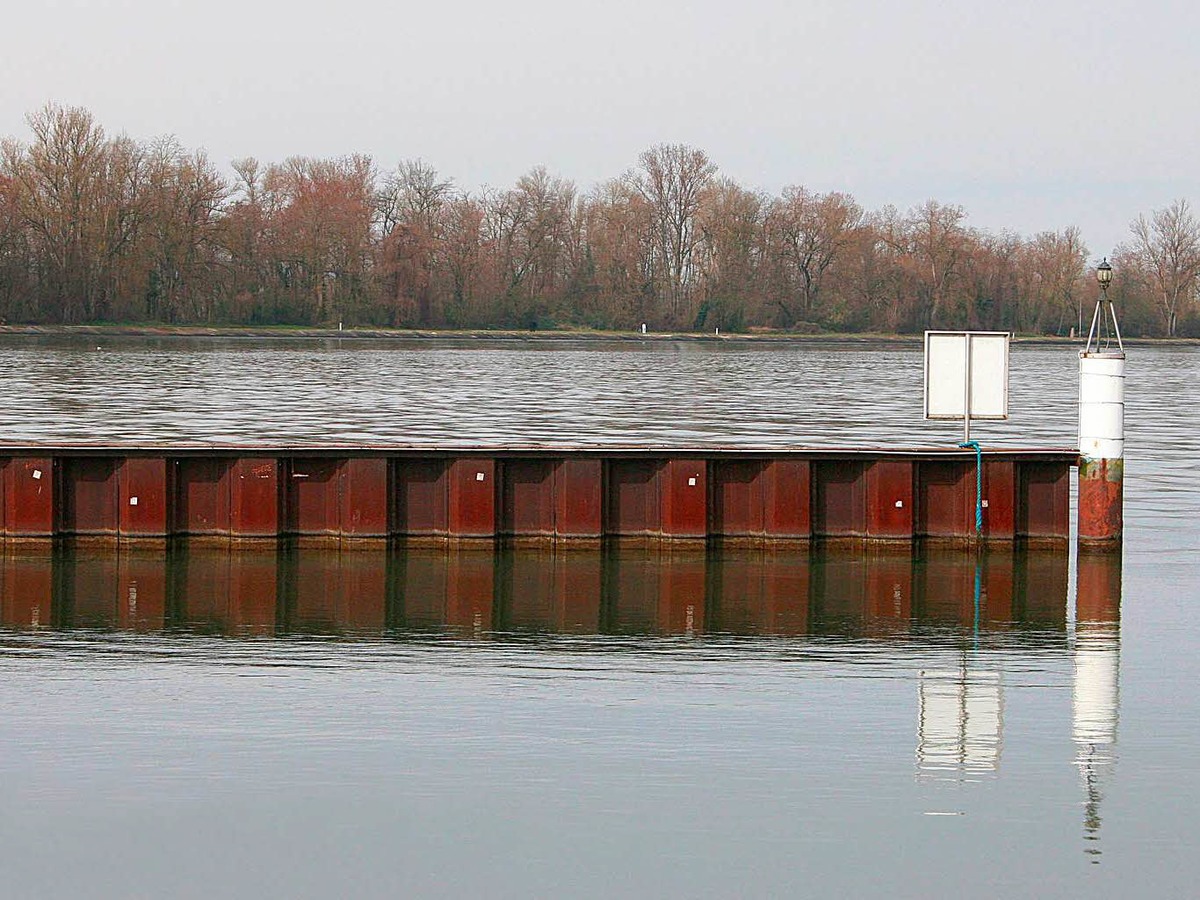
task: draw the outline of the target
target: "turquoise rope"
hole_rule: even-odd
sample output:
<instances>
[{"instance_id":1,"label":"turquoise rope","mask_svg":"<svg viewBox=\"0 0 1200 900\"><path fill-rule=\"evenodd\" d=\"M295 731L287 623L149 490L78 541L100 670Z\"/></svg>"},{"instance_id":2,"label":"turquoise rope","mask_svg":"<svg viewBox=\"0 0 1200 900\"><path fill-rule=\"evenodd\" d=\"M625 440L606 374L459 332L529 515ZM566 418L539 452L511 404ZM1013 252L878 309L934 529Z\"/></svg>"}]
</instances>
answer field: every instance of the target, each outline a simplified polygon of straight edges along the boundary
<instances>
[{"instance_id":1,"label":"turquoise rope","mask_svg":"<svg viewBox=\"0 0 1200 900\"><path fill-rule=\"evenodd\" d=\"M978 441L971 441L957 445L962 449L973 448L976 453L976 512L975 523L977 535L981 535L983 526L982 499L982 450Z\"/></svg>"}]
</instances>

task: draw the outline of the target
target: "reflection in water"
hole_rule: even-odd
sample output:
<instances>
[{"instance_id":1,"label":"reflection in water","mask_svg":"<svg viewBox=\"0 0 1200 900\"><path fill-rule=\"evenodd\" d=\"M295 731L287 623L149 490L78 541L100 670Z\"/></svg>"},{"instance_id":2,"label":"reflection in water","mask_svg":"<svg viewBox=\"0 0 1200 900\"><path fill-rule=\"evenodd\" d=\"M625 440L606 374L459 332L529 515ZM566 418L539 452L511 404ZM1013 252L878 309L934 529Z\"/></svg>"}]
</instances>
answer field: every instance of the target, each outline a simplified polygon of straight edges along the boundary
<instances>
[{"instance_id":1,"label":"reflection in water","mask_svg":"<svg viewBox=\"0 0 1200 900\"><path fill-rule=\"evenodd\" d=\"M1003 695L1000 672L969 670L965 656L962 668L957 671L922 671L919 686L919 710L917 760L920 773L924 776L962 778L996 770L999 764L1003 727Z\"/></svg>"},{"instance_id":2,"label":"reflection in water","mask_svg":"<svg viewBox=\"0 0 1200 900\"><path fill-rule=\"evenodd\" d=\"M367 549L288 545L278 549L180 541L158 550L131 545L87 546L60 545L8 546L0 557L0 624L18 628L165 630L252 636L298 634L379 636L426 632L465 634L781 635L842 634L896 638L930 628L1066 631L1067 557L1054 551L996 550L980 558L951 549L928 550L916 555L872 548L688 547L668 543L608 544L598 549L510 546L496 552L447 544ZM968 690L958 705L973 706L975 693Z\"/></svg>"},{"instance_id":3,"label":"reflection in water","mask_svg":"<svg viewBox=\"0 0 1200 900\"><path fill-rule=\"evenodd\" d=\"M962 647L959 667L953 671L922 671L918 688L919 700L917 761L920 775L961 780L983 773L994 772L999 766L1003 728L1003 687L1001 674L981 666L977 659L979 647L977 640L972 647ZM956 599L964 617L969 613L960 605L969 595L971 628L976 638L982 624L997 615L1010 614L1014 604L1013 582L1004 568L980 554L973 556L972 582L969 593L965 584L957 583L949 594ZM953 583L951 575L963 571L960 566L941 573L938 583ZM1037 584L1039 590L1053 589L1052 582Z\"/></svg>"},{"instance_id":4,"label":"reflection in water","mask_svg":"<svg viewBox=\"0 0 1200 900\"><path fill-rule=\"evenodd\" d=\"M1121 591L1121 558L1119 553L1082 553L1079 558L1074 649L1073 708L1073 739L1085 794L1084 835L1088 845L1086 852L1098 863L1102 792L1115 767L1117 727L1119 710L1119 674L1120 664L1119 619Z\"/></svg>"},{"instance_id":5,"label":"reflection in water","mask_svg":"<svg viewBox=\"0 0 1200 900\"><path fill-rule=\"evenodd\" d=\"M447 544L345 549L291 544L277 548L179 541L155 550L134 545L82 546L66 544L0 545L0 626L19 630L78 629L215 634L239 637L301 635L401 638L424 634L481 639L510 635L777 636L852 648L864 638L898 657L911 645L937 659L936 668L918 668L916 762L921 781L969 783L1000 769L1005 723L1004 647L1023 644L1073 652L1073 758L1081 773L1085 801L1084 828L1087 852L1098 862L1102 796L1114 768L1119 696L1120 557L1111 553L1079 556L1075 628L1068 630L1068 556L1060 552L1012 548L975 554L951 548L921 547L913 554L879 547L688 546L669 543L607 543L603 547L505 546L495 551ZM843 646L827 638L851 638Z\"/></svg>"}]
</instances>

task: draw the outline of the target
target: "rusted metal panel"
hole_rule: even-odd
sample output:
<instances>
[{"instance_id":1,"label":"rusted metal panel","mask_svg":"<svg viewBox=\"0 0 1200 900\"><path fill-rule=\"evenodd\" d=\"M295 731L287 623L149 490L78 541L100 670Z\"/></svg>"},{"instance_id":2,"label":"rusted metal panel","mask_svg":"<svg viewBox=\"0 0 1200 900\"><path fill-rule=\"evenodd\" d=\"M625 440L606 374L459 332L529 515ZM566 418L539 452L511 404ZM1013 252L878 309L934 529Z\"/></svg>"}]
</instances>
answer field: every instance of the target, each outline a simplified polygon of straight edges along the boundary
<instances>
[{"instance_id":1,"label":"rusted metal panel","mask_svg":"<svg viewBox=\"0 0 1200 900\"><path fill-rule=\"evenodd\" d=\"M659 599L658 628L662 633L691 635L703 633L705 626L705 609L707 561L704 549L686 550L672 548L663 550L662 565L659 571Z\"/></svg>"},{"instance_id":2,"label":"rusted metal panel","mask_svg":"<svg viewBox=\"0 0 1200 900\"><path fill-rule=\"evenodd\" d=\"M539 459L508 459L501 466L502 481L502 513L499 531L503 534L525 536L549 536L555 534L555 460Z\"/></svg>"},{"instance_id":3,"label":"rusted metal panel","mask_svg":"<svg viewBox=\"0 0 1200 900\"><path fill-rule=\"evenodd\" d=\"M608 500L607 532L614 535L636 535L659 534L662 529L659 477L662 461L657 459L614 460L609 463L607 480L609 493Z\"/></svg>"},{"instance_id":4,"label":"rusted metal panel","mask_svg":"<svg viewBox=\"0 0 1200 900\"><path fill-rule=\"evenodd\" d=\"M1020 536L1035 539L1064 540L1069 537L1069 465L1056 463L1026 462L1020 464L1019 471L1018 532Z\"/></svg>"},{"instance_id":5,"label":"rusted metal panel","mask_svg":"<svg viewBox=\"0 0 1200 900\"><path fill-rule=\"evenodd\" d=\"M18 549L0 546L0 623L7 627L25 629L37 629L51 626L54 622L54 593L55 575L53 546L50 541L40 541L35 545Z\"/></svg>"},{"instance_id":6,"label":"rusted metal panel","mask_svg":"<svg viewBox=\"0 0 1200 900\"><path fill-rule=\"evenodd\" d=\"M773 459L765 462L762 476L764 505L764 523L767 536L778 539L805 539L812 535L811 506L811 463L805 459Z\"/></svg>"},{"instance_id":7,"label":"rusted metal panel","mask_svg":"<svg viewBox=\"0 0 1200 900\"><path fill-rule=\"evenodd\" d=\"M396 505L393 520L396 533L403 535L445 535L448 531L448 487L447 460L439 458L426 459L405 457L396 460L394 477Z\"/></svg>"},{"instance_id":8,"label":"rusted metal panel","mask_svg":"<svg viewBox=\"0 0 1200 900\"><path fill-rule=\"evenodd\" d=\"M47 536L60 524L66 534L230 534L262 538L280 533L381 537L385 534L491 537L498 528L506 534L598 538L602 533L696 539L713 536L805 539L815 531L822 536L901 540L912 515L919 535L964 539L974 534L974 458L958 451L831 451L688 449L665 451L648 448L533 448L524 456L509 448L465 450L451 462L437 452L411 450L393 459L374 446L349 455L345 448L288 448L235 457L229 448L170 448L165 456L138 448L80 447L61 457L6 455L0 469L0 528L18 536ZM993 538L1065 536L1065 495L1037 487L1044 479L1022 480L1017 471L1064 471L1074 460L1057 451L989 451L985 464L985 535ZM914 502L904 503L905 468L919 467ZM1110 474L1100 486L1111 532L1114 482ZM108 470L121 458L127 459L112 491ZM1024 507L1044 501L1053 505L1025 516ZM151 486L145 489L131 480L135 472ZM495 481L506 467L511 477Z\"/></svg>"},{"instance_id":9,"label":"rusted metal panel","mask_svg":"<svg viewBox=\"0 0 1200 900\"><path fill-rule=\"evenodd\" d=\"M492 630L495 587L495 562L493 553L478 549L453 547L447 555L447 591L446 614L447 624L476 632Z\"/></svg>"},{"instance_id":10,"label":"rusted metal panel","mask_svg":"<svg viewBox=\"0 0 1200 900\"><path fill-rule=\"evenodd\" d=\"M645 459L662 458L665 452L661 446L634 446L551 444L506 444L483 447L479 446L382 443L328 443L318 446L193 443L173 443L167 445L129 443L117 445L48 443L0 446L0 456L104 456L169 455L179 457L234 458L254 456L329 458L365 457L456 458L479 455L495 458L552 458ZM808 447L793 445L723 446L674 446L667 455L676 458L723 460L777 459L793 461L901 459L973 462L975 451L945 446L894 446ZM1019 461L1076 463L1079 453L1075 448L1027 447L988 451L988 455Z\"/></svg>"},{"instance_id":11,"label":"rusted metal panel","mask_svg":"<svg viewBox=\"0 0 1200 900\"><path fill-rule=\"evenodd\" d=\"M974 534L975 488L974 463L963 461L950 462L923 462L918 465L918 519L917 530L920 536L931 538L965 540Z\"/></svg>"},{"instance_id":12,"label":"rusted metal panel","mask_svg":"<svg viewBox=\"0 0 1200 900\"><path fill-rule=\"evenodd\" d=\"M717 460L712 463L712 499L711 530L715 536L732 537L761 535L765 532L766 513L763 489L763 476L764 462L760 460Z\"/></svg>"},{"instance_id":13,"label":"rusted metal panel","mask_svg":"<svg viewBox=\"0 0 1200 900\"><path fill-rule=\"evenodd\" d=\"M386 537L389 532L389 461L384 458L350 458L344 461L340 469L340 526L342 535L358 537Z\"/></svg>"},{"instance_id":14,"label":"rusted metal panel","mask_svg":"<svg viewBox=\"0 0 1200 900\"><path fill-rule=\"evenodd\" d=\"M912 463L906 460L881 460L871 463L866 470L866 522L868 536L878 539L911 539L914 534L914 476Z\"/></svg>"},{"instance_id":15,"label":"rusted metal panel","mask_svg":"<svg viewBox=\"0 0 1200 900\"><path fill-rule=\"evenodd\" d=\"M678 538L706 538L708 531L708 491L707 468L705 460L670 459L660 471L661 522L663 535Z\"/></svg>"},{"instance_id":16,"label":"rusted metal panel","mask_svg":"<svg viewBox=\"0 0 1200 900\"><path fill-rule=\"evenodd\" d=\"M555 509L555 532L559 537L582 538L599 538L603 533L604 486L603 461L598 458L566 458L557 461L554 477Z\"/></svg>"},{"instance_id":17,"label":"rusted metal panel","mask_svg":"<svg viewBox=\"0 0 1200 900\"><path fill-rule=\"evenodd\" d=\"M231 460L220 458L194 458L190 457L173 460L174 478L173 529L175 533L185 535L228 535L231 530Z\"/></svg>"},{"instance_id":18,"label":"rusted metal panel","mask_svg":"<svg viewBox=\"0 0 1200 900\"><path fill-rule=\"evenodd\" d=\"M236 537L276 537L280 530L280 493L279 486L280 460L276 458L258 457L245 457L236 459L230 471L231 497L231 532Z\"/></svg>"},{"instance_id":19,"label":"rusted metal panel","mask_svg":"<svg viewBox=\"0 0 1200 900\"><path fill-rule=\"evenodd\" d=\"M985 457L983 477L985 507L983 511L984 532L985 538L997 540L1011 540L1016 535L1016 472L1014 463L1010 460L989 459Z\"/></svg>"},{"instance_id":20,"label":"rusted metal panel","mask_svg":"<svg viewBox=\"0 0 1200 900\"><path fill-rule=\"evenodd\" d=\"M164 537L170 532L170 521L167 503L170 492L168 488L168 465L165 457L131 457L122 461L118 474L119 488L119 531L124 536Z\"/></svg>"},{"instance_id":21,"label":"rusted metal panel","mask_svg":"<svg viewBox=\"0 0 1200 900\"><path fill-rule=\"evenodd\" d=\"M283 468L285 479L286 532L291 534L314 535L338 535L341 531L340 515L341 507L339 495L340 473L343 461L339 459L318 459L300 458L287 460Z\"/></svg>"},{"instance_id":22,"label":"rusted metal panel","mask_svg":"<svg viewBox=\"0 0 1200 900\"><path fill-rule=\"evenodd\" d=\"M115 535L118 531L118 512L119 496L118 473L120 460L109 457L69 458L63 459L60 467L61 513L61 532L66 534L89 535Z\"/></svg>"},{"instance_id":23,"label":"rusted metal panel","mask_svg":"<svg viewBox=\"0 0 1200 900\"><path fill-rule=\"evenodd\" d=\"M863 536L866 532L865 493L865 464L857 459L815 462L813 475L814 487L813 533L820 536L831 537Z\"/></svg>"},{"instance_id":24,"label":"rusted metal panel","mask_svg":"<svg viewBox=\"0 0 1200 900\"><path fill-rule=\"evenodd\" d=\"M449 534L455 537L478 538L495 536L496 530L496 463L492 458L470 457L451 460L448 473L449 495Z\"/></svg>"},{"instance_id":25,"label":"rusted metal panel","mask_svg":"<svg viewBox=\"0 0 1200 900\"><path fill-rule=\"evenodd\" d=\"M120 629L130 631L159 631L165 626L167 593L167 554L160 550L126 549L123 544L117 562L117 625Z\"/></svg>"},{"instance_id":26,"label":"rusted metal panel","mask_svg":"<svg viewBox=\"0 0 1200 900\"><path fill-rule=\"evenodd\" d=\"M1085 459L1080 462L1078 473L1078 540L1083 544L1117 543L1121 540L1123 532L1123 459Z\"/></svg>"}]
</instances>

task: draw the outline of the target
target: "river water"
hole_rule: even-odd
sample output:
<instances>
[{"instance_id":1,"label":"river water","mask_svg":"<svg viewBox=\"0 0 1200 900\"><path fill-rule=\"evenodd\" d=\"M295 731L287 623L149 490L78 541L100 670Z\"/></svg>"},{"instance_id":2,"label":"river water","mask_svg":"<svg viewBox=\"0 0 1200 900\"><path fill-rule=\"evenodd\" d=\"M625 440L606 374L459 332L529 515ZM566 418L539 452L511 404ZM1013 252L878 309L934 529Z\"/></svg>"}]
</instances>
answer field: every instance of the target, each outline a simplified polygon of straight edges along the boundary
<instances>
[{"instance_id":1,"label":"river water","mask_svg":"<svg viewBox=\"0 0 1200 900\"><path fill-rule=\"evenodd\" d=\"M1200 873L1192 822L1200 803L1200 666L1193 604L1200 602L1197 349L1132 348L1127 383L1126 537L1123 558L1021 550L992 552L718 549L619 546L581 552L507 547L494 554L423 546L340 553L294 545L269 554L228 547L0 549L0 865L6 897L687 895L1060 896L1189 896ZM0 433L3 444L46 441L722 444L900 444L957 442L957 426L920 421L920 349L865 345L431 343L0 337ZM1073 443L1077 361L1070 347L1013 348L1010 421L977 426L984 442L1064 447Z\"/></svg>"}]
</instances>

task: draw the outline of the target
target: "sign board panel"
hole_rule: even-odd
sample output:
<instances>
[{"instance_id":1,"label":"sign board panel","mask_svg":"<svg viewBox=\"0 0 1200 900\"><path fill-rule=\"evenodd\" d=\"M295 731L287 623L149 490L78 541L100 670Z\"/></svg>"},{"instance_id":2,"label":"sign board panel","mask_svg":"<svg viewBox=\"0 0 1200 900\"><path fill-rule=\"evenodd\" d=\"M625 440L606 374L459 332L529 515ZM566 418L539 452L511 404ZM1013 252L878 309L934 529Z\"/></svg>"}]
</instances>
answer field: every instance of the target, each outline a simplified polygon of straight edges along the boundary
<instances>
[{"instance_id":1,"label":"sign board panel","mask_svg":"<svg viewBox=\"0 0 1200 900\"><path fill-rule=\"evenodd\" d=\"M1006 419L1008 415L1008 376L1009 332L926 331L925 336L925 419L962 419L969 414L969 419Z\"/></svg>"}]
</instances>

